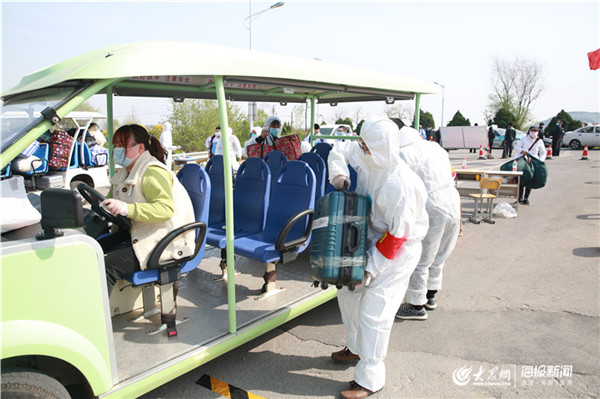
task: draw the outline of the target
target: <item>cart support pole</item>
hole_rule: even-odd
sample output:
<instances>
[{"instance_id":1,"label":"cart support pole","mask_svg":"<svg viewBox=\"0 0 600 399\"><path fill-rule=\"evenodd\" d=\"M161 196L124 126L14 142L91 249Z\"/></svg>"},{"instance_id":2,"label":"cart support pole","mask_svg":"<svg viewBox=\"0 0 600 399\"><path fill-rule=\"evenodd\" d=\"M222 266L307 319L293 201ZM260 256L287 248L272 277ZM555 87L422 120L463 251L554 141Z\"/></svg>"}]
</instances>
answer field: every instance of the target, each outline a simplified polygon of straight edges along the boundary
<instances>
[{"instance_id":1,"label":"cart support pole","mask_svg":"<svg viewBox=\"0 0 600 399\"><path fill-rule=\"evenodd\" d=\"M225 195L226 227L227 270L227 289L228 305L229 327L229 333L233 334L237 331L236 320L235 278L234 249L234 233L232 179L232 171L230 157L230 144L228 128L227 110L227 106L224 87L223 77L219 75L215 75L216 90L220 119L221 133L221 140L223 151L224 179Z\"/></svg>"},{"instance_id":2,"label":"cart support pole","mask_svg":"<svg viewBox=\"0 0 600 399\"><path fill-rule=\"evenodd\" d=\"M315 117L316 110L315 107L315 97L311 97L310 99L311 103L311 125L310 132L311 130L310 140L311 148L314 144L314 137L315 131L314 133Z\"/></svg>"},{"instance_id":3,"label":"cart support pole","mask_svg":"<svg viewBox=\"0 0 600 399\"><path fill-rule=\"evenodd\" d=\"M414 125L413 127L417 130L419 130L420 120L420 93L416 93L415 96L415 110Z\"/></svg>"},{"instance_id":4,"label":"cart support pole","mask_svg":"<svg viewBox=\"0 0 600 399\"><path fill-rule=\"evenodd\" d=\"M111 85L107 87L106 95L107 105L107 127L108 147L110 156L109 157L109 170L111 179L115 173L115 166L113 156L113 148L114 150L113 141L114 130L113 105L113 86Z\"/></svg>"}]
</instances>

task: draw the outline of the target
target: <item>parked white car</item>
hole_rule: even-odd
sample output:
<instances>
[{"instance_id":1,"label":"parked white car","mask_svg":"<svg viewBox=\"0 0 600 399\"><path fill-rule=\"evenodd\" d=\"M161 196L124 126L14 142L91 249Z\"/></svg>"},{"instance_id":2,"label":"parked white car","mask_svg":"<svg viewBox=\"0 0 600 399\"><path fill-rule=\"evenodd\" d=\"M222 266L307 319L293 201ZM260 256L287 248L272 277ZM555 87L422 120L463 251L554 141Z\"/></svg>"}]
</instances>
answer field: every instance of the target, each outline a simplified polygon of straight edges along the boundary
<instances>
[{"instance_id":1,"label":"parked white car","mask_svg":"<svg viewBox=\"0 0 600 399\"><path fill-rule=\"evenodd\" d=\"M596 125L592 126L585 126L570 132L566 132L563 138L563 145L575 150L581 149L584 146L593 147L600 146L600 126Z\"/></svg>"}]
</instances>

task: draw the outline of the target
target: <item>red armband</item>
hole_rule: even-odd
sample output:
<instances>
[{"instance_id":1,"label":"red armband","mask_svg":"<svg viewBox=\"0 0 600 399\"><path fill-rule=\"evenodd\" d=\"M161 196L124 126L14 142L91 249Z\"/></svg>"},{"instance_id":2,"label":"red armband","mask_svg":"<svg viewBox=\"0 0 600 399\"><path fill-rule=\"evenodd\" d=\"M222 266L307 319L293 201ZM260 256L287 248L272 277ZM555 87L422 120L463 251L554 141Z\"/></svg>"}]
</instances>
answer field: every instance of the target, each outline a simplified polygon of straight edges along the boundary
<instances>
[{"instance_id":1,"label":"red armband","mask_svg":"<svg viewBox=\"0 0 600 399\"><path fill-rule=\"evenodd\" d=\"M406 240L406 238L402 237L396 237L390 234L388 230L377 242L376 247L383 256L390 260L394 259L397 253Z\"/></svg>"}]
</instances>

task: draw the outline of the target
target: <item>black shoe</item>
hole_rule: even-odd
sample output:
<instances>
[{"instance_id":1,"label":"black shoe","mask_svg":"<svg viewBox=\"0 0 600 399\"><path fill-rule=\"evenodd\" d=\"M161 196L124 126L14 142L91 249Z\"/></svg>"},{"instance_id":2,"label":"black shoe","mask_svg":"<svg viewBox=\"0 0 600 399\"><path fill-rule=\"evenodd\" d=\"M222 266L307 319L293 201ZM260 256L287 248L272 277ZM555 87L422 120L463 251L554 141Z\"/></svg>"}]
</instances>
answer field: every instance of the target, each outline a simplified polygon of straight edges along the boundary
<instances>
[{"instance_id":1,"label":"black shoe","mask_svg":"<svg viewBox=\"0 0 600 399\"><path fill-rule=\"evenodd\" d=\"M528 199L522 199L524 200L519 200L519 203L525 205L530 205L530 203Z\"/></svg>"}]
</instances>

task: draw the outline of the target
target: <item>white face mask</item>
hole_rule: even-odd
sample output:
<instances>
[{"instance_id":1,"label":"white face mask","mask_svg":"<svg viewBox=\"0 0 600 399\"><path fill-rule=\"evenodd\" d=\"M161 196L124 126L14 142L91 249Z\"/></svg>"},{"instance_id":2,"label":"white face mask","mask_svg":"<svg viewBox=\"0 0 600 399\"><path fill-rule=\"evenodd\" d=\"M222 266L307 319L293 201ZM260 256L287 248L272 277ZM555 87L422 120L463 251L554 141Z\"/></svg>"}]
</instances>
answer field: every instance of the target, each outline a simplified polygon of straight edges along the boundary
<instances>
[{"instance_id":1,"label":"white face mask","mask_svg":"<svg viewBox=\"0 0 600 399\"><path fill-rule=\"evenodd\" d=\"M533 130L529 132L529 136L532 138L536 138L538 134L538 132Z\"/></svg>"}]
</instances>

